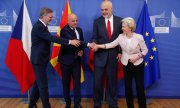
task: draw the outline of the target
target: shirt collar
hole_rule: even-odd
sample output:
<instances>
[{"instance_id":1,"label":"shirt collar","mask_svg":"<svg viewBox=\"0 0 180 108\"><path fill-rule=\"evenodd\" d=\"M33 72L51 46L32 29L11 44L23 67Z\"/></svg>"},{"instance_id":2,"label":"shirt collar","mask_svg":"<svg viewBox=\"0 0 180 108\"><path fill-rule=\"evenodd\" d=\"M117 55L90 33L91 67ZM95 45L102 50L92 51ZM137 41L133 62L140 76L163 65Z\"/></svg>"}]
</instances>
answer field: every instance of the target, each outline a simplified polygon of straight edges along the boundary
<instances>
[{"instance_id":1,"label":"shirt collar","mask_svg":"<svg viewBox=\"0 0 180 108\"><path fill-rule=\"evenodd\" d=\"M39 18L40 23L41 21L46 28L47 25L40 19Z\"/></svg>"},{"instance_id":2,"label":"shirt collar","mask_svg":"<svg viewBox=\"0 0 180 108\"><path fill-rule=\"evenodd\" d=\"M108 21L113 22L113 15L108 19L109 18L105 18L106 21L110 20Z\"/></svg>"}]
</instances>

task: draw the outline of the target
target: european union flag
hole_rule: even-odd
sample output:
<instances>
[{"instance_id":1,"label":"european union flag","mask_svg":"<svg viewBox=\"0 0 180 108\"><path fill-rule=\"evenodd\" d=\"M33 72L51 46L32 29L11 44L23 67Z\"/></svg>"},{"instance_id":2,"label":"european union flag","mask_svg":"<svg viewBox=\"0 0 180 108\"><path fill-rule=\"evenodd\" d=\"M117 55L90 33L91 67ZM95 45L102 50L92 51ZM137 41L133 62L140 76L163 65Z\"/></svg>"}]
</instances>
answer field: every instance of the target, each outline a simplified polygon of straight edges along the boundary
<instances>
[{"instance_id":1,"label":"european union flag","mask_svg":"<svg viewBox=\"0 0 180 108\"><path fill-rule=\"evenodd\" d=\"M158 51L156 43L156 41L153 29L151 23L146 2L145 2L142 10L138 20L136 29L136 33L142 34L146 43L146 44L148 48L148 53L145 57L144 59L145 65L144 72L145 72L144 76L145 82L145 88L147 88L155 82L160 79L160 73L159 64L158 55Z\"/></svg>"},{"instance_id":2,"label":"european union flag","mask_svg":"<svg viewBox=\"0 0 180 108\"><path fill-rule=\"evenodd\" d=\"M156 18L155 21L155 27L169 27L170 25L170 19L168 18Z\"/></svg>"}]
</instances>

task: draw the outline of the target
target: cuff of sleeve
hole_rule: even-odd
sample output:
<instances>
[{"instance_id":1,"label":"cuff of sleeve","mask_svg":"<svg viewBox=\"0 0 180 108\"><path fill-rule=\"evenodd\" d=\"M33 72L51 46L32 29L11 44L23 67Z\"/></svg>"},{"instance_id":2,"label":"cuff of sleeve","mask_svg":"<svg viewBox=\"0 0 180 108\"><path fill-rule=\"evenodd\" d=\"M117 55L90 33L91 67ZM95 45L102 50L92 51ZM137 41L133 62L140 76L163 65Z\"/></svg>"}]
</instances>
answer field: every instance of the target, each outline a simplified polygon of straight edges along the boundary
<instances>
[{"instance_id":1,"label":"cuff of sleeve","mask_svg":"<svg viewBox=\"0 0 180 108\"><path fill-rule=\"evenodd\" d=\"M87 43L87 47L90 47L90 43Z\"/></svg>"}]
</instances>

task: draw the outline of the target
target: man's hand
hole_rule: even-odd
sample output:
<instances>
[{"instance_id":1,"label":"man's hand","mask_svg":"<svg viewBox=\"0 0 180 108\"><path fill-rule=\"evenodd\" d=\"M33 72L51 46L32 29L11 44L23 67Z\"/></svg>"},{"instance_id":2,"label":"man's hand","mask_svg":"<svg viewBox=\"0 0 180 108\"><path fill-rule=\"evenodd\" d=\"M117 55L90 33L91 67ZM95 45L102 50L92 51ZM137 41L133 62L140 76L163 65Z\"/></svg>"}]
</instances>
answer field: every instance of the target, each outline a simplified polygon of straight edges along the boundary
<instances>
[{"instance_id":1,"label":"man's hand","mask_svg":"<svg viewBox=\"0 0 180 108\"><path fill-rule=\"evenodd\" d=\"M77 47L80 45L80 41L76 39L72 39L74 40L69 40L70 45L73 45Z\"/></svg>"},{"instance_id":2,"label":"man's hand","mask_svg":"<svg viewBox=\"0 0 180 108\"><path fill-rule=\"evenodd\" d=\"M92 42L93 43L89 43L88 47L91 48L93 48L96 43Z\"/></svg>"},{"instance_id":3,"label":"man's hand","mask_svg":"<svg viewBox=\"0 0 180 108\"><path fill-rule=\"evenodd\" d=\"M83 55L83 51L81 49L78 53L78 56L82 57Z\"/></svg>"},{"instance_id":4,"label":"man's hand","mask_svg":"<svg viewBox=\"0 0 180 108\"><path fill-rule=\"evenodd\" d=\"M96 44L94 45L93 45L92 49L94 52L98 51L99 48L97 44Z\"/></svg>"},{"instance_id":5,"label":"man's hand","mask_svg":"<svg viewBox=\"0 0 180 108\"><path fill-rule=\"evenodd\" d=\"M88 47L91 48L92 51L96 52L98 49L98 45L96 43L92 42L93 43L89 43Z\"/></svg>"},{"instance_id":6,"label":"man's hand","mask_svg":"<svg viewBox=\"0 0 180 108\"><path fill-rule=\"evenodd\" d=\"M121 60L122 54L119 53L116 58L118 61L119 63Z\"/></svg>"}]
</instances>

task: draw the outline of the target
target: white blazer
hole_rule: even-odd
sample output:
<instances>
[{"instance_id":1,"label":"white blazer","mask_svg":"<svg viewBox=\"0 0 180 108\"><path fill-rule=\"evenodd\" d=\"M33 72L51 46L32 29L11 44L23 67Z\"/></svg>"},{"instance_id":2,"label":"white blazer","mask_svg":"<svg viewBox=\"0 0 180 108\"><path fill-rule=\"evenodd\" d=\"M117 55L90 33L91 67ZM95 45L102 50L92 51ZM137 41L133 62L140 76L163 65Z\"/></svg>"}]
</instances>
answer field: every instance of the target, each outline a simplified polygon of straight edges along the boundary
<instances>
[{"instance_id":1,"label":"white blazer","mask_svg":"<svg viewBox=\"0 0 180 108\"><path fill-rule=\"evenodd\" d=\"M143 54L145 56L147 54L148 50L143 37L142 35L135 33L132 34L134 35L130 38L130 42L128 42L128 39L125 34L120 34L117 39L110 43L106 44L104 45L106 45L106 49L113 48L118 45L120 45L122 49L122 56L121 60L122 64L126 66L127 65L130 58L136 57L140 54ZM143 58L140 58L132 64L137 65L138 65L142 63L143 62Z\"/></svg>"}]
</instances>

